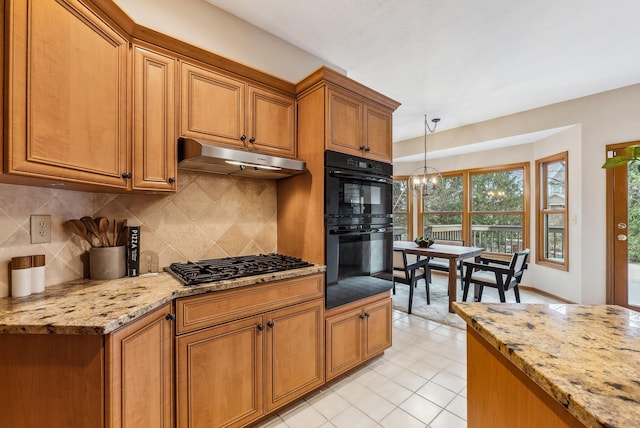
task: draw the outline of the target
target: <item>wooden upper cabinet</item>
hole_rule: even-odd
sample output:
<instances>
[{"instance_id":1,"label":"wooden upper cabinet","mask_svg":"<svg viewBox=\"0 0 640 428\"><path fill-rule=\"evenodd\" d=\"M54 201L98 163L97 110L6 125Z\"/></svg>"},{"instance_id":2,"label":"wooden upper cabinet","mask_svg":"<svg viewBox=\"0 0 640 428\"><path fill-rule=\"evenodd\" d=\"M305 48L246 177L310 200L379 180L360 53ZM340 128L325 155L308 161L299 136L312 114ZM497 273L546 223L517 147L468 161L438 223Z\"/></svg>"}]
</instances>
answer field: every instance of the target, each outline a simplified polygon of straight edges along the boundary
<instances>
[{"instance_id":1,"label":"wooden upper cabinet","mask_svg":"<svg viewBox=\"0 0 640 428\"><path fill-rule=\"evenodd\" d=\"M162 53L144 46L134 45L133 50L133 155L132 168L133 189L140 190L176 191L176 152L175 111L176 72L177 62L176 58L167 53Z\"/></svg>"},{"instance_id":2,"label":"wooden upper cabinet","mask_svg":"<svg viewBox=\"0 0 640 428\"><path fill-rule=\"evenodd\" d=\"M326 148L332 150L387 162L392 162L392 111L374 106L366 100L348 92L329 87L327 91L328 119L326 133L327 137Z\"/></svg>"},{"instance_id":3,"label":"wooden upper cabinet","mask_svg":"<svg viewBox=\"0 0 640 428\"><path fill-rule=\"evenodd\" d=\"M364 139L368 148L367 157L373 158L384 161L391 162L392 158L392 112L366 105L364 116Z\"/></svg>"},{"instance_id":4,"label":"wooden upper cabinet","mask_svg":"<svg viewBox=\"0 0 640 428\"><path fill-rule=\"evenodd\" d=\"M282 156L297 157L295 99L249 85L249 110L247 132L249 147L263 152Z\"/></svg>"},{"instance_id":5,"label":"wooden upper cabinet","mask_svg":"<svg viewBox=\"0 0 640 428\"><path fill-rule=\"evenodd\" d=\"M181 136L200 138L234 146L245 146L240 138L244 135L245 119L245 96L246 86L245 82L230 77L186 62L181 62Z\"/></svg>"},{"instance_id":6,"label":"wooden upper cabinet","mask_svg":"<svg viewBox=\"0 0 640 428\"><path fill-rule=\"evenodd\" d=\"M281 156L296 157L295 99L251 85L241 79L210 69L183 62L181 66L181 136L194 137L229 145Z\"/></svg>"},{"instance_id":7,"label":"wooden upper cabinet","mask_svg":"<svg viewBox=\"0 0 640 428\"><path fill-rule=\"evenodd\" d=\"M8 40L7 96L9 109L7 128L5 171L12 174L126 188L128 184L121 176L127 169L127 71L128 41L98 15L77 0L7 0Z\"/></svg>"},{"instance_id":8,"label":"wooden upper cabinet","mask_svg":"<svg viewBox=\"0 0 640 428\"><path fill-rule=\"evenodd\" d=\"M327 92L328 102L327 141L327 149L358 155L362 155L363 148L364 150L362 135L363 103L359 100L345 93L335 89L329 88Z\"/></svg>"},{"instance_id":9,"label":"wooden upper cabinet","mask_svg":"<svg viewBox=\"0 0 640 428\"><path fill-rule=\"evenodd\" d=\"M360 156L386 162L392 162L392 114L399 107L399 103L327 67L321 67L296 85L298 109L297 113L298 125L299 153L309 151L313 153L322 148L356 156Z\"/></svg>"}]
</instances>

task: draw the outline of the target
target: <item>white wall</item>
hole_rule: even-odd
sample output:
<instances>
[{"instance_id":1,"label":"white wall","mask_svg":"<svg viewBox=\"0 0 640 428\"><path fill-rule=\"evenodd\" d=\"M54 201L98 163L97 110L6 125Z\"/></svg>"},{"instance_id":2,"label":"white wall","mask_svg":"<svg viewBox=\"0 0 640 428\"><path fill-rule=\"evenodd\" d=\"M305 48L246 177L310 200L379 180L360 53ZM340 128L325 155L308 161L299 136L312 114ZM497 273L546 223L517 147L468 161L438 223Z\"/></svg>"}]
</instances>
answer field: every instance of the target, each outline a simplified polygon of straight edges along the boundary
<instances>
[{"instance_id":1,"label":"white wall","mask_svg":"<svg viewBox=\"0 0 640 428\"><path fill-rule=\"evenodd\" d=\"M436 159L428 163L441 170L458 169L471 162L476 166L475 159L482 163L497 165L526 158L532 160L569 149L570 216L576 215L577 223L570 226L570 272L566 273L539 266L532 266L525 282L535 281L534 286L575 302L589 304L605 304L606 288L606 228L605 171L600 168L605 159L605 148L607 144L640 140L640 84L627 87L519 113L459 128L436 133L429 136L429 151L466 145L565 126L575 126L569 130L528 145L490 152L469 154L466 159L456 156L449 159ZM411 155L423 152L423 137L394 143L394 157ZM399 175L406 174L414 165L395 165L395 172Z\"/></svg>"},{"instance_id":2,"label":"white wall","mask_svg":"<svg viewBox=\"0 0 640 428\"><path fill-rule=\"evenodd\" d=\"M345 70L288 43L202 0L114 0L118 5L137 23L209 51L294 83L298 82L321 66L326 65L339 72L346 74Z\"/></svg>"}]
</instances>

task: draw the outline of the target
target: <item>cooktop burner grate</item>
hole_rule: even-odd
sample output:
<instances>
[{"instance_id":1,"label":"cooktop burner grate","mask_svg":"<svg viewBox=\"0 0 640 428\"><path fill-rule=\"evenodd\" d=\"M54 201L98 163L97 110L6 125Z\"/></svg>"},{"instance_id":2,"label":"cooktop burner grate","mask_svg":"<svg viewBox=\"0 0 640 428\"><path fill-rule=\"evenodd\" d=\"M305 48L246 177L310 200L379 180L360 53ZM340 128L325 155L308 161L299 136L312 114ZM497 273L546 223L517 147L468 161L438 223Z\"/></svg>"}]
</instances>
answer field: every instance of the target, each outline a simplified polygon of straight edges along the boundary
<instances>
[{"instance_id":1,"label":"cooktop burner grate","mask_svg":"<svg viewBox=\"0 0 640 428\"><path fill-rule=\"evenodd\" d=\"M172 263L169 267L170 271L180 279L184 284L188 286L211 282L245 277L312 266L314 265L299 258L272 253L273 254L265 254L222 258L216 259L201 260L196 262L178 263Z\"/></svg>"}]
</instances>

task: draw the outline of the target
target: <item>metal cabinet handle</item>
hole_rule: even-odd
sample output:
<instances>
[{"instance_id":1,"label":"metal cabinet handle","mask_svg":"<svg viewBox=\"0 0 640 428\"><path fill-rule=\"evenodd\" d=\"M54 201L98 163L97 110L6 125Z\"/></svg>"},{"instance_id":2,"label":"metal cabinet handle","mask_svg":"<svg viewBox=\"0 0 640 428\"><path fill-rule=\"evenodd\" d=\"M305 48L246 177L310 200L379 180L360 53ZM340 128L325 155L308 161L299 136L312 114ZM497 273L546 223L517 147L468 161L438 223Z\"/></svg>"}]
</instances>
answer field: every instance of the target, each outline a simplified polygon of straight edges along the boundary
<instances>
[{"instance_id":1,"label":"metal cabinet handle","mask_svg":"<svg viewBox=\"0 0 640 428\"><path fill-rule=\"evenodd\" d=\"M168 182L172 184L176 181L175 177L169 177L168 180Z\"/></svg>"},{"instance_id":2,"label":"metal cabinet handle","mask_svg":"<svg viewBox=\"0 0 640 428\"><path fill-rule=\"evenodd\" d=\"M365 315L364 314L360 314L359 317L360 319L364 319L365 317Z\"/></svg>"},{"instance_id":3,"label":"metal cabinet handle","mask_svg":"<svg viewBox=\"0 0 640 428\"><path fill-rule=\"evenodd\" d=\"M249 141L249 142L253 144L256 140L256 139L255 137L251 137Z\"/></svg>"},{"instance_id":4,"label":"metal cabinet handle","mask_svg":"<svg viewBox=\"0 0 640 428\"><path fill-rule=\"evenodd\" d=\"M264 325L261 323L260 322L257 326L257 328L259 331L263 331L264 329Z\"/></svg>"},{"instance_id":5,"label":"metal cabinet handle","mask_svg":"<svg viewBox=\"0 0 640 428\"><path fill-rule=\"evenodd\" d=\"M246 139L246 134L245 136L244 134L240 136L240 140L244 142Z\"/></svg>"},{"instance_id":6,"label":"metal cabinet handle","mask_svg":"<svg viewBox=\"0 0 640 428\"><path fill-rule=\"evenodd\" d=\"M369 316L370 318L370 314L367 312L365 312L364 316L368 318Z\"/></svg>"},{"instance_id":7,"label":"metal cabinet handle","mask_svg":"<svg viewBox=\"0 0 640 428\"><path fill-rule=\"evenodd\" d=\"M166 321L167 320L170 321L174 321L176 318L175 314L171 313L170 313L165 316Z\"/></svg>"},{"instance_id":8,"label":"metal cabinet handle","mask_svg":"<svg viewBox=\"0 0 640 428\"><path fill-rule=\"evenodd\" d=\"M275 324L272 320L271 320L267 322L267 326L273 328Z\"/></svg>"},{"instance_id":9,"label":"metal cabinet handle","mask_svg":"<svg viewBox=\"0 0 640 428\"><path fill-rule=\"evenodd\" d=\"M126 172L121 174L122 178L127 179L133 178L132 177L132 173L130 172Z\"/></svg>"}]
</instances>

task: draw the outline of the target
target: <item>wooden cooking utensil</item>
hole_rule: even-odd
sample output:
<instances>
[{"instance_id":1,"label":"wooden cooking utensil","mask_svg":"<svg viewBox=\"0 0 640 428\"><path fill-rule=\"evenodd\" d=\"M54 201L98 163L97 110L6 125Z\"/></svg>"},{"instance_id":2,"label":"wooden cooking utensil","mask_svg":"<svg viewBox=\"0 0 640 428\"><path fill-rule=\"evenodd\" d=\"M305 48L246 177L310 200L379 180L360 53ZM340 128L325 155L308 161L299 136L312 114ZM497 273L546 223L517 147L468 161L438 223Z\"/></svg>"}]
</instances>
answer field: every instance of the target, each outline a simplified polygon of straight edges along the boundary
<instances>
[{"instance_id":1,"label":"wooden cooking utensil","mask_svg":"<svg viewBox=\"0 0 640 428\"><path fill-rule=\"evenodd\" d=\"M85 224L81 221L76 219L72 219L65 222L65 224L69 229L70 231L74 233L87 242L92 246L94 245L88 233Z\"/></svg>"},{"instance_id":2,"label":"wooden cooking utensil","mask_svg":"<svg viewBox=\"0 0 640 428\"><path fill-rule=\"evenodd\" d=\"M80 219L84 224L89 235L91 239L92 246L96 247L105 246L101 239L99 229L96 223L93 218L86 216ZM98 245L93 245L93 236L98 240Z\"/></svg>"},{"instance_id":3,"label":"wooden cooking utensil","mask_svg":"<svg viewBox=\"0 0 640 428\"><path fill-rule=\"evenodd\" d=\"M102 242L103 246L110 247L111 245L108 235L109 220L104 217L99 217L94 220L97 224L101 242Z\"/></svg>"}]
</instances>

